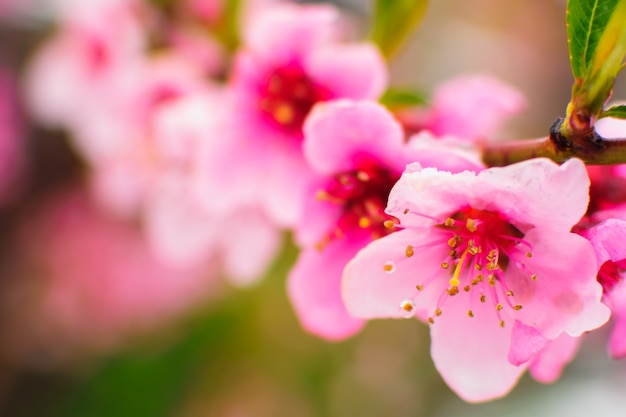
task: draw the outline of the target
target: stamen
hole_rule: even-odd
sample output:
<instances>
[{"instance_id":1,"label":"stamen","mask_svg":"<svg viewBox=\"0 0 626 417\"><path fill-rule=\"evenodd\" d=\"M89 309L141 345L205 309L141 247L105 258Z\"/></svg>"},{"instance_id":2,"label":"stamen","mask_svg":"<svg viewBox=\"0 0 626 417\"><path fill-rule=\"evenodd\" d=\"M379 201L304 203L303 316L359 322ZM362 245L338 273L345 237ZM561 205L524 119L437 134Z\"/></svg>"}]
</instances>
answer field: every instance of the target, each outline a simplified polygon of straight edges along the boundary
<instances>
[{"instance_id":1,"label":"stamen","mask_svg":"<svg viewBox=\"0 0 626 417\"><path fill-rule=\"evenodd\" d=\"M395 263L392 261L387 261L383 266L384 271L388 273L391 273L395 271Z\"/></svg>"},{"instance_id":2,"label":"stamen","mask_svg":"<svg viewBox=\"0 0 626 417\"><path fill-rule=\"evenodd\" d=\"M403 300L400 304L400 308L404 317L408 318L414 316L415 304L412 299L405 299L407 300Z\"/></svg>"},{"instance_id":3,"label":"stamen","mask_svg":"<svg viewBox=\"0 0 626 417\"><path fill-rule=\"evenodd\" d=\"M408 245L405 250L405 256L408 258L412 257L414 254L414 250L413 246L409 245Z\"/></svg>"}]
</instances>

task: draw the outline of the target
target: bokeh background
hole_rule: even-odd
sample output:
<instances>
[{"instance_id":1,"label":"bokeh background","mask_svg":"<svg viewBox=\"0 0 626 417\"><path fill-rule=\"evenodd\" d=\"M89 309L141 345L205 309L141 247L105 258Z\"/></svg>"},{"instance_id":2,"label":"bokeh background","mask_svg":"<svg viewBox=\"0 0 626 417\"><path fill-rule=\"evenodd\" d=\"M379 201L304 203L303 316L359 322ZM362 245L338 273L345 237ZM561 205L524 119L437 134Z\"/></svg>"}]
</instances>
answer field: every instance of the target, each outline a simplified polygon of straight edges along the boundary
<instances>
[{"instance_id":1,"label":"bokeh background","mask_svg":"<svg viewBox=\"0 0 626 417\"><path fill-rule=\"evenodd\" d=\"M163 417L396 416L585 416L590 415L623 416L626 409L626 364L609 360L604 347L606 334L601 331L585 339L581 353L555 385L542 385L526 376L507 398L480 405L466 404L447 388L430 361L428 328L415 320L371 321L360 335L338 344L307 335L300 327L285 294L285 277L298 252L288 237L270 271L257 284L244 289L220 280L186 282L193 290L176 298L177 287L164 291L175 299L170 312L154 312L147 302L138 322L127 328L122 305L114 305L95 316L85 313L92 306L106 305L103 300L123 294L124 303L134 306L165 295L151 289L150 277L145 277L145 290L131 294L124 287L113 290L88 289L74 294L70 277L81 274L105 275L109 265L143 272L136 259L125 261L128 252L141 251L141 234L135 229L121 226L89 204L82 190L88 168L69 143L66 131L40 126L30 115L23 99L25 72L34 53L54 29L43 8L35 0L20 2L0 18L0 79L12 92L8 115L21 139L13 161L22 167L13 178L0 207L0 415L10 417ZM512 2L493 0L432 0L422 24L390 65L392 85L431 91L438 83L460 74L483 73L494 75L523 91L529 101L526 112L508 124L501 140L544 136L553 120L564 113L571 84L565 36L565 0L531 0ZM83 300L67 308L66 317L79 331L63 331L47 314L41 300L52 275L67 277L68 284L59 286L52 304L66 306L67 298ZM366 0L336 1L366 35L371 19L371 5ZM626 82L619 78L615 96L626 98ZM53 257L60 247L73 249L72 255Z\"/></svg>"}]
</instances>

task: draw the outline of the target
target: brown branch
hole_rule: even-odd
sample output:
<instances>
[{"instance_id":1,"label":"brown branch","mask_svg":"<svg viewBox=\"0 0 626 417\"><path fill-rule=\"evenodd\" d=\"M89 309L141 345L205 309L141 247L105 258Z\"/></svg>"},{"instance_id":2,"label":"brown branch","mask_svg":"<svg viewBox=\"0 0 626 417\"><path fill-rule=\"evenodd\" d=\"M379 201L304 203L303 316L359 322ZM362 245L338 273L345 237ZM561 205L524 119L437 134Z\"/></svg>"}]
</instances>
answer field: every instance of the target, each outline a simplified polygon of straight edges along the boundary
<instances>
[{"instance_id":1,"label":"brown branch","mask_svg":"<svg viewBox=\"0 0 626 417\"><path fill-rule=\"evenodd\" d=\"M560 132L561 119L557 119L551 128L549 136L536 139L496 143L482 143L482 150L483 160L487 166L503 166L529 159L540 157L545 157L559 163L575 157L590 165L609 165L626 163L626 138L612 139L608 140L602 138L594 132L586 135L573 138L566 138Z\"/></svg>"}]
</instances>

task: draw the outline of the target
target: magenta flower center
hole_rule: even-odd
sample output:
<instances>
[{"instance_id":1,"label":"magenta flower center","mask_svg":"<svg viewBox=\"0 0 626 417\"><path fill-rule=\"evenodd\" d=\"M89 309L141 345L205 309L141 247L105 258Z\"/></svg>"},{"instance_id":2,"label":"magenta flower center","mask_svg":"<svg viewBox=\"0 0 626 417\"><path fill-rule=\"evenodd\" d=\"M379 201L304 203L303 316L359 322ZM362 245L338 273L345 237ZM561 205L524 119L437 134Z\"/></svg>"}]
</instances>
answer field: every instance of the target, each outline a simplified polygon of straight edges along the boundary
<instances>
[{"instance_id":1,"label":"magenta flower center","mask_svg":"<svg viewBox=\"0 0 626 417\"><path fill-rule=\"evenodd\" d=\"M609 293L614 287L614 286L624 279L622 275L626 270L626 259L624 259L616 262L609 260L603 263L603 264L598 272L597 279L602 286L605 294Z\"/></svg>"},{"instance_id":2,"label":"magenta flower center","mask_svg":"<svg viewBox=\"0 0 626 417\"><path fill-rule=\"evenodd\" d=\"M390 233L391 229L385 226L386 222L396 219L384 213L390 190L400 177L400 173L394 173L379 165L376 161L366 158L361 161L354 170L338 174L330 181L325 189L318 192L317 199L341 206L341 213L336 224L336 228L327 235L319 245L322 246L335 238L339 238L352 231L359 230L367 230L376 239Z\"/></svg>"},{"instance_id":3,"label":"magenta flower center","mask_svg":"<svg viewBox=\"0 0 626 417\"><path fill-rule=\"evenodd\" d=\"M296 64L292 64L276 69L269 78L267 84L262 87L260 107L262 111L272 123L291 134L301 133L303 123L313 105L320 101L328 100L330 96L328 91L312 82L306 75L301 67Z\"/></svg>"},{"instance_id":4,"label":"magenta flower center","mask_svg":"<svg viewBox=\"0 0 626 417\"><path fill-rule=\"evenodd\" d=\"M429 322L434 324L434 317L441 315L447 299L456 296L461 290L469 294L470 304L467 314L471 319L474 315L471 304L491 302L498 317L501 327L506 326L500 311L507 308L514 312L522 309L522 305L514 301L515 295L507 282L505 272L512 262L527 275L529 282L533 282L538 278L524 265L524 260L532 257L532 245L523 239L524 234L499 213L485 210L480 210L466 206L435 226L442 234L436 241L422 245L408 246L405 251L405 258L410 258L419 250L446 245L448 254L441 260L440 269L428 276L416 286L416 297L428 286L441 279L441 270L445 271L447 283L432 312ZM403 312L412 315L415 305L412 297L401 302L400 307ZM393 272L396 263L390 261L382 267L388 272Z\"/></svg>"}]
</instances>

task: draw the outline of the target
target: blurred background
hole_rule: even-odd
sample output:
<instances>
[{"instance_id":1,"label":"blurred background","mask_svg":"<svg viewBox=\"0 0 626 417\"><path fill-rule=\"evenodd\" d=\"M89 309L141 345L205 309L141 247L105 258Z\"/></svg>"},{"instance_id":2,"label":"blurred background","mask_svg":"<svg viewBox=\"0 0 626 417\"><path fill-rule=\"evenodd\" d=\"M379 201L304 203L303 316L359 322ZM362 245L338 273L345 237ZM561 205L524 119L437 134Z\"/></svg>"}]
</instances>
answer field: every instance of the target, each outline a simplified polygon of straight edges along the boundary
<instances>
[{"instance_id":1,"label":"blurred background","mask_svg":"<svg viewBox=\"0 0 626 417\"><path fill-rule=\"evenodd\" d=\"M362 333L344 342L327 342L303 332L286 297L285 278L298 253L289 236L283 238L278 255L263 278L244 287L227 279L228 274L166 267L148 249L137 219L120 219L94 201L86 189L91 167L65 127L53 126L34 116L29 99L35 57L59 29L58 9L88 7L75 0L0 0L0 293L0 415L10 417L173 416L177 417L354 416L584 416L588 415L621 416L625 408L626 364L609 360L605 352L606 334L601 331L586 339L581 352L557 383L543 386L526 376L508 397L484 405L467 405L448 389L430 361L428 328L417 321L372 321ZM463 74L484 73L493 75L524 92L528 101L527 110L504 128L502 140L544 136L553 120L564 113L571 85L565 30L565 0L506 2L495 0L432 0L422 24L390 65L391 85L430 92L442 81ZM364 36L371 20L371 6L367 0L336 1ZM146 0L146 5L167 14L172 1ZM626 97L626 89L618 85L615 97ZM58 89L72 88L69 83L56 85Z\"/></svg>"}]
</instances>

